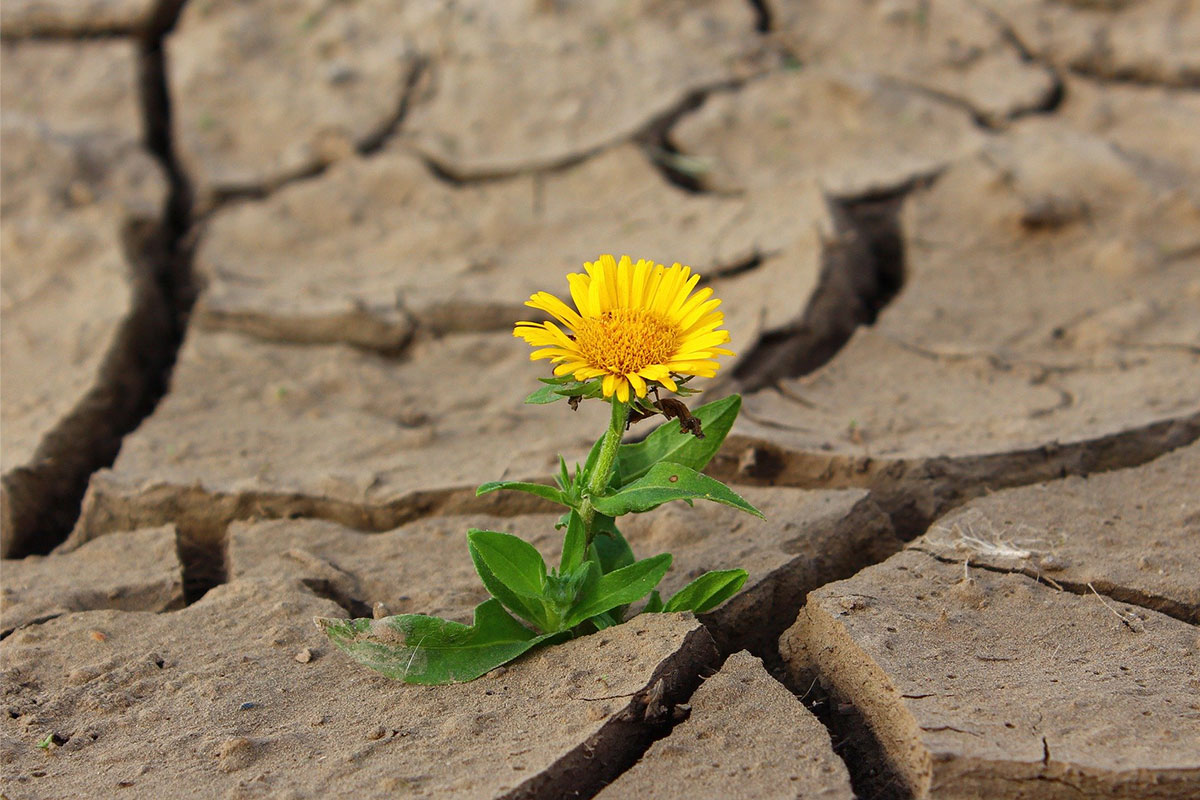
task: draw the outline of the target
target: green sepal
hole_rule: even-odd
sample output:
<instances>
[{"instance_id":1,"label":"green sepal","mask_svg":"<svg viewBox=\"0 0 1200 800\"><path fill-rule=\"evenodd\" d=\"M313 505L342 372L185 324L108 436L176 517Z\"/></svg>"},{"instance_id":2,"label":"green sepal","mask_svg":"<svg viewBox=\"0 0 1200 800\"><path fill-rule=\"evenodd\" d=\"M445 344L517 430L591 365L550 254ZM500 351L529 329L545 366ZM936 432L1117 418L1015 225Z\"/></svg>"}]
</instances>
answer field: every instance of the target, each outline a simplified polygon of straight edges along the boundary
<instances>
[{"instance_id":1,"label":"green sepal","mask_svg":"<svg viewBox=\"0 0 1200 800\"><path fill-rule=\"evenodd\" d=\"M668 420L660 425L641 442L623 445L619 448L611 486L621 488L644 476L656 463L667 462L683 465L697 471L702 470L717 452L732 427L741 408L741 396L736 394L698 407L691 413L700 420L705 437L701 440L689 433L680 433L676 420Z\"/></svg>"},{"instance_id":2,"label":"green sepal","mask_svg":"<svg viewBox=\"0 0 1200 800\"><path fill-rule=\"evenodd\" d=\"M546 571L544 561L536 549L518 537L503 533L471 529L468 534L468 549L480 579L490 594L515 614L546 632L559 629L543 601Z\"/></svg>"},{"instance_id":3,"label":"green sepal","mask_svg":"<svg viewBox=\"0 0 1200 800\"><path fill-rule=\"evenodd\" d=\"M721 482L680 464L665 462L651 467L644 477L625 486L616 492L592 499L594 507L605 515L617 517L627 513L647 511L672 500L704 499L730 506L762 518L761 512Z\"/></svg>"},{"instance_id":4,"label":"green sepal","mask_svg":"<svg viewBox=\"0 0 1200 800\"><path fill-rule=\"evenodd\" d=\"M510 661L559 634L538 635L523 626L507 613L497 600L490 599L476 607L472 626L434 617L417 614L396 615L376 620L315 618L314 622L337 647L356 661L391 678L414 684L436 685L470 681Z\"/></svg>"},{"instance_id":5,"label":"green sepal","mask_svg":"<svg viewBox=\"0 0 1200 800\"><path fill-rule=\"evenodd\" d=\"M564 621L564 627L570 628L589 618L633 602L644 596L658 584L669 569L672 558L670 554L661 554L605 574L593 581L585 582L576 605L569 613Z\"/></svg>"},{"instance_id":6,"label":"green sepal","mask_svg":"<svg viewBox=\"0 0 1200 800\"><path fill-rule=\"evenodd\" d=\"M510 481L492 481L480 485L475 492L477 496L500 490L520 491L532 494L562 505L570 505L568 499L561 490L549 485L528 482Z\"/></svg>"},{"instance_id":7,"label":"green sepal","mask_svg":"<svg viewBox=\"0 0 1200 800\"><path fill-rule=\"evenodd\" d=\"M695 579L672 596L662 607L663 612L689 611L699 614L712 610L731 597L743 586L748 577L748 573L743 568L718 571L710 571Z\"/></svg>"}]
</instances>

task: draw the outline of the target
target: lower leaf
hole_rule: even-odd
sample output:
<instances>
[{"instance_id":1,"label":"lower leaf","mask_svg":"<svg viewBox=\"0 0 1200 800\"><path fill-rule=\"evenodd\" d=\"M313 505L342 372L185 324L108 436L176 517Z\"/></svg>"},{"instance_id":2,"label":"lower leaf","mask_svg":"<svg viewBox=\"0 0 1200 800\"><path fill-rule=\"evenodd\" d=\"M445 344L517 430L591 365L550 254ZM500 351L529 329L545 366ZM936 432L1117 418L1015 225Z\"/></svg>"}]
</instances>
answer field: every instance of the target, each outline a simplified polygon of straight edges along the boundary
<instances>
[{"instance_id":1,"label":"lower leaf","mask_svg":"<svg viewBox=\"0 0 1200 800\"><path fill-rule=\"evenodd\" d=\"M744 584L748 577L748 573L742 569L727 570L707 572L694 580L675 594L663 605L662 610L668 612L690 611L699 614L712 610L735 594Z\"/></svg>"},{"instance_id":2,"label":"lower leaf","mask_svg":"<svg viewBox=\"0 0 1200 800\"><path fill-rule=\"evenodd\" d=\"M437 685L470 681L510 661L559 634L535 634L508 614L497 600L491 599L476 607L472 626L435 617L417 614L396 615L376 620L315 618L314 622L337 647L356 661L391 678L414 684Z\"/></svg>"}]
</instances>

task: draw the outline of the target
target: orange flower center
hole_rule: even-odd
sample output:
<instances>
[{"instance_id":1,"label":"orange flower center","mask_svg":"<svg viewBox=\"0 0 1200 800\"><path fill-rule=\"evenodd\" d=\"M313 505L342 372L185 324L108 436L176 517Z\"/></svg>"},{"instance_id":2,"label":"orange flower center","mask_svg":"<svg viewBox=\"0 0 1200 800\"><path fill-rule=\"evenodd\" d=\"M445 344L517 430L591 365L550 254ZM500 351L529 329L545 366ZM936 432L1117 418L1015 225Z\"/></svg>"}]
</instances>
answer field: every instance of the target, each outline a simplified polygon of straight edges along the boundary
<instances>
[{"instance_id":1,"label":"orange flower center","mask_svg":"<svg viewBox=\"0 0 1200 800\"><path fill-rule=\"evenodd\" d=\"M586 318L575 332L576 344L582 357L593 367L615 375L629 375L654 364L663 364L676 353L680 338L677 326L655 314L639 309L618 308L603 312L599 317Z\"/></svg>"}]
</instances>

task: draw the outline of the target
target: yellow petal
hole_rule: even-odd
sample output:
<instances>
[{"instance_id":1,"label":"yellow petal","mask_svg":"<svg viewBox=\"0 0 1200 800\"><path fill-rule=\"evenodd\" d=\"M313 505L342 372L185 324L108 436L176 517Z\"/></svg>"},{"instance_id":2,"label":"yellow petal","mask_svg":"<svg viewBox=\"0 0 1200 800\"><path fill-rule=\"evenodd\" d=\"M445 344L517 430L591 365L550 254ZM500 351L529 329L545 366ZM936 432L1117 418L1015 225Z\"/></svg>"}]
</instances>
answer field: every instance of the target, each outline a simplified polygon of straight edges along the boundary
<instances>
[{"instance_id":1,"label":"yellow petal","mask_svg":"<svg viewBox=\"0 0 1200 800\"><path fill-rule=\"evenodd\" d=\"M611 397L615 389L616 376L611 374L605 374L602 384L602 392L605 397Z\"/></svg>"},{"instance_id":2,"label":"yellow petal","mask_svg":"<svg viewBox=\"0 0 1200 800\"><path fill-rule=\"evenodd\" d=\"M631 290L630 303L632 308L644 308L643 304L648 276L653 263L644 259L639 259L634 269Z\"/></svg>"},{"instance_id":3,"label":"yellow petal","mask_svg":"<svg viewBox=\"0 0 1200 800\"><path fill-rule=\"evenodd\" d=\"M628 402L630 385L623 377L617 377L616 384L616 392L617 398L620 402L624 403Z\"/></svg>"},{"instance_id":4,"label":"yellow petal","mask_svg":"<svg viewBox=\"0 0 1200 800\"><path fill-rule=\"evenodd\" d=\"M586 274L572 273L567 276L572 299L580 315L584 317L596 316L598 312L593 310L589 298L590 278Z\"/></svg>"},{"instance_id":5,"label":"yellow petal","mask_svg":"<svg viewBox=\"0 0 1200 800\"><path fill-rule=\"evenodd\" d=\"M623 255L617 265L617 284L619 307L626 308L630 308L632 281L632 262L628 255Z\"/></svg>"},{"instance_id":6,"label":"yellow petal","mask_svg":"<svg viewBox=\"0 0 1200 800\"><path fill-rule=\"evenodd\" d=\"M582 321L579 315L558 298L546 292L537 292L525 305L543 310L549 313L565 325L573 329L579 328Z\"/></svg>"},{"instance_id":7,"label":"yellow petal","mask_svg":"<svg viewBox=\"0 0 1200 800\"><path fill-rule=\"evenodd\" d=\"M632 386L639 398L645 397L647 392L647 386L645 380L639 375L635 373L631 373L626 376L626 378Z\"/></svg>"},{"instance_id":8,"label":"yellow petal","mask_svg":"<svg viewBox=\"0 0 1200 800\"><path fill-rule=\"evenodd\" d=\"M712 287L705 287L693 295L684 302L676 313L673 318L681 328L687 328L690 324L687 319L713 292Z\"/></svg>"}]
</instances>

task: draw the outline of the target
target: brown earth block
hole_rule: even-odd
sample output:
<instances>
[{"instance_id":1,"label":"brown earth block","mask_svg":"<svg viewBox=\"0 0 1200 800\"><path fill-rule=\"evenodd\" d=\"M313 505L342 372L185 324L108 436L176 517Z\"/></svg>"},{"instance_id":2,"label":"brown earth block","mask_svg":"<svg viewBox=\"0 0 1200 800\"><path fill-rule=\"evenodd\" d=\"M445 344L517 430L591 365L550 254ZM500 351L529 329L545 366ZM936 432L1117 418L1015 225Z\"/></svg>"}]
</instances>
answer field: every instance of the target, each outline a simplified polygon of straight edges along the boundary
<instances>
[{"instance_id":1,"label":"brown earth block","mask_svg":"<svg viewBox=\"0 0 1200 800\"><path fill-rule=\"evenodd\" d=\"M773 0L767 4L774 11L776 36L801 62L877 74L962 104L988 125L999 125L1010 119L1049 104L1057 85L1051 70L1024 57L1019 45L1012 41L1003 22L971 0L940 0L935 3L906 0L884 4L869 0Z\"/></svg>"},{"instance_id":2,"label":"brown earth block","mask_svg":"<svg viewBox=\"0 0 1200 800\"><path fill-rule=\"evenodd\" d=\"M885 557L898 546L885 517L861 490L826 492L750 489L744 496L766 514L766 522L722 506L702 503L691 509L680 503L622 519L622 529L639 559L667 551L674 555L672 569L660 587L664 599L706 571L739 567L751 573L743 589L733 599L702 617L723 653L745 645L771 651L780 632L793 621L805 593L836 577L845 576ZM563 533L554 529L559 513L519 515L507 518L480 515L425 518L381 534L362 533L320 520L279 520L233 524L229 531L228 572L231 579L280 575L296 579L364 616L403 613L423 613L469 622L471 609L487 597L467 555L466 532L472 528L509 532L533 543L552 567L558 563Z\"/></svg>"},{"instance_id":3,"label":"brown earth block","mask_svg":"<svg viewBox=\"0 0 1200 800\"><path fill-rule=\"evenodd\" d=\"M184 0L7 0L0 9L0 24L6 37L16 38L57 36L72 37L120 33L127 34L147 34L162 21L171 17Z\"/></svg>"},{"instance_id":4,"label":"brown earth block","mask_svg":"<svg viewBox=\"0 0 1200 800\"><path fill-rule=\"evenodd\" d=\"M176 536L173 527L118 533L89 543L71 553L2 561L3 585L0 589L0 636L7 636L15 629L73 612L100 609L117 609L127 611L163 611L181 606L183 602L182 572L176 553Z\"/></svg>"},{"instance_id":5,"label":"brown earth block","mask_svg":"<svg viewBox=\"0 0 1200 800\"><path fill-rule=\"evenodd\" d=\"M762 331L800 319L818 282L825 240L833 236L834 222L819 186L801 176L751 198L704 196L686 192L668 183L635 145L622 145L573 167L547 174L462 185L447 184L410 153L391 151L340 162L318 177L289 185L263 199L231 205L213 215L198 246L194 267L204 290L195 309L197 323L211 329L238 330L265 339L306 343L340 342L391 353L402 351L414 336L487 331L510 331L514 321L541 317L521 304L535 291L549 291L569 301L565 276L605 252L686 264L703 275L721 299L737 352L746 352Z\"/></svg>"},{"instance_id":6,"label":"brown earth block","mask_svg":"<svg viewBox=\"0 0 1200 800\"><path fill-rule=\"evenodd\" d=\"M502 174L567 163L631 136L702 89L757 72L760 46L747 5L727 2L600 2L559 7L519 2L416 3L399 6L382 0L330 5L267 0L187 4L168 44L176 133L183 162L196 181L201 206L221 193L267 189L360 151L374 150L399 129L413 146L454 176Z\"/></svg>"},{"instance_id":7,"label":"brown earth block","mask_svg":"<svg viewBox=\"0 0 1200 800\"><path fill-rule=\"evenodd\" d=\"M1142 0L1135 2L1048 2L1043 0L986 0L985 4L1039 60L1081 73L1111 80L1195 87L1200 85L1200 4L1192 0Z\"/></svg>"},{"instance_id":8,"label":"brown earth block","mask_svg":"<svg viewBox=\"0 0 1200 800\"><path fill-rule=\"evenodd\" d=\"M1200 623L1200 507L1196 489L1200 468L1200 445L1190 445L1137 468L1002 491L975 500L943 518L911 545L943 560L996 570L1018 572L1085 594L1093 589L1106 596L1155 610L1194 624Z\"/></svg>"},{"instance_id":9,"label":"brown earth block","mask_svg":"<svg viewBox=\"0 0 1200 800\"><path fill-rule=\"evenodd\" d=\"M444 39L430 57L428 90L418 97L401 130L401 137L455 178L475 178L564 165L635 135L688 105L707 89L727 86L762 72L772 60L755 28L754 9L748 4L723 0L600 0L579 4L528 3L521 0L472 0L444 18Z\"/></svg>"},{"instance_id":10,"label":"brown earth block","mask_svg":"<svg viewBox=\"0 0 1200 800\"><path fill-rule=\"evenodd\" d=\"M833 751L828 732L791 692L771 677L758 659L743 651L730 656L717 674L707 679L689 700L690 715L665 738L653 744L640 761L597 795L598 800L671 800L688 797L739 800L784 800L788 798L816 798L848 800L854 797L845 765Z\"/></svg>"},{"instance_id":11,"label":"brown earth block","mask_svg":"<svg viewBox=\"0 0 1200 800\"><path fill-rule=\"evenodd\" d=\"M157 162L141 147L140 116L136 101L136 53L132 43L4 42L0 47L3 94L2 127L3 216L0 228L3 292L0 344L3 351L3 485L0 551L6 558L48 548L71 526L89 473L114 456L122 434L141 415L149 387L167 358L165 305L152 274L167 186Z\"/></svg>"},{"instance_id":12,"label":"brown earth block","mask_svg":"<svg viewBox=\"0 0 1200 800\"><path fill-rule=\"evenodd\" d=\"M904 287L871 328L864 328L823 368L749 396L717 471L727 479L813 486L863 485L879 489L881 505L903 518L906 531L917 532L932 517L970 492L1138 463L1196 439L1200 432L1200 196L1110 142L1053 120L1029 120L991 141L982 154L956 163L931 186L912 193L901 216L907 276Z\"/></svg>"},{"instance_id":13,"label":"brown earth block","mask_svg":"<svg viewBox=\"0 0 1200 800\"><path fill-rule=\"evenodd\" d=\"M894 189L935 174L951 162L981 147L983 136L968 113L952 104L868 73L838 72L836 63L830 68L816 67L775 72L732 92L714 94L697 110L683 117L670 131L670 142L690 159L690 165L704 189L723 192L768 190L785 180L812 177L833 196L860 196Z\"/></svg>"},{"instance_id":14,"label":"brown earth block","mask_svg":"<svg viewBox=\"0 0 1200 800\"><path fill-rule=\"evenodd\" d=\"M106 611L72 614L16 632L2 643L5 713L1 718L4 796L17 800L46 796L162 798L186 786L190 795L208 797L560 797L612 777L636 757L653 727L692 692L702 670L715 666L716 652L701 625L684 615L658 615L535 653L475 682L447 687L407 686L357 666L330 645L311 623L312 616L342 616L341 608L288 581L239 581L220 587L187 609L164 614ZM57 744L45 751L35 745L49 734Z\"/></svg>"},{"instance_id":15,"label":"brown earth block","mask_svg":"<svg viewBox=\"0 0 1200 800\"><path fill-rule=\"evenodd\" d=\"M797 623L781 639L781 652L797 678L815 673L837 702L857 707L888 758L916 798L1041 797L1183 798L1200 792L1200 680L1197 627L1150 610L1060 591L1020 574L1001 574L942 563L917 550L906 550L846 581L837 582L812 593Z\"/></svg>"}]
</instances>

